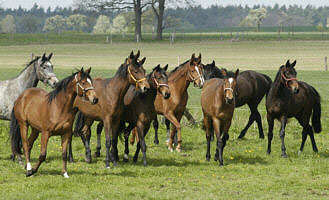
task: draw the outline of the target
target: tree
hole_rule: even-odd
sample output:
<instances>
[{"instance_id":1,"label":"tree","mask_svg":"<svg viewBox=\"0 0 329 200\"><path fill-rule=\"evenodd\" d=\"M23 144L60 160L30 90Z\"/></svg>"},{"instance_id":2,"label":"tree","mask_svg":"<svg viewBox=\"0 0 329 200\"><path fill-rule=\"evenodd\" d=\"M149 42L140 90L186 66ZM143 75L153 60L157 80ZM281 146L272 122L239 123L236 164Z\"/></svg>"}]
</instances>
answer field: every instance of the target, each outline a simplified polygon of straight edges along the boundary
<instances>
[{"instance_id":1,"label":"tree","mask_svg":"<svg viewBox=\"0 0 329 200\"><path fill-rule=\"evenodd\" d=\"M19 24L19 29L22 29L19 31L26 33L34 33L40 31L40 27L42 28L41 24L40 19L34 16L28 15L29 16L24 16L18 24Z\"/></svg>"},{"instance_id":2,"label":"tree","mask_svg":"<svg viewBox=\"0 0 329 200\"><path fill-rule=\"evenodd\" d=\"M66 25L67 23L68 28L72 29L73 31L77 31L81 32L83 29L87 27L86 19L88 18L84 15L78 14L73 15L69 16L66 20Z\"/></svg>"},{"instance_id":3,"label":"tree","mask_svg":"<svg viewBox=\"0 0 329 200\"><path fill-rule=\"evenodd\" d=\"M47 18L45 24L43 28L43 31L48 32L54 32L61 33L64 29L65 31L66 25L66 21L64 17L60 15L55 15L57 16Z\"/></svg>"},{"instance_id":4,"label":"tree","mask_svg":"<svg viewBox=\"0 0 329 200\"><path fill-rule=\"evenodd\" d=\"M239 26L246 27L251 27L255 26L255 20L249 15L247 16L240 22Z\"/></svg>"},{"instance_id":5,"label":"tree","mask_svg":"<svg viewBox=\"0 0 329 200\"><path fill-rule=\"evenodd\" d=\"M142 18L142 12L145 7L151 3L151 0L99 0L78 0L77 4L82 5L89 8L95 9L99 11L110 10L118 10L120 11L125 10L125 11L129 10L133 10L135 15L134 19L135 31L135 38L136 40L140 40L142 39L142 35L141 30L142 21L141 16Z\"/></svg>"},{"instance_id":6,"label":"tree","mask_svg":"<svg viewBox=\"0 0 329 200\"><path fill-rule=\"evenodd\" d=\"M108 17L104 15L100 15L98 18L96 23L93 29L93 33L98 34L105 34L110 32L111 26L109 17Z\"/></svg>"},{"instance_id":7,"label":"tree","mask_svg":"<svg viewBox=\"0 0 329 200\"><path fill-rule=\"evenodd\" d=\"M12 15L7 15L1 22L1 28L2 32L7 33L15 33L16 31L15 19L14 18Z\"/></svg>"},{"instance_id":8,"label":"tree","mask_svg":"<svg viewBox=\"0 0 329 200\"><path fill-rule=\"evenodd\" d=\"M246 21L254 21L254 22L257 26L257 31L258 33L260 31L260 27L262 23L262 21L266 18L267 12L266 8L258 8L250 10L249 14L247 14L249 15L245 17Z\"/></svg>"}]
</instances>

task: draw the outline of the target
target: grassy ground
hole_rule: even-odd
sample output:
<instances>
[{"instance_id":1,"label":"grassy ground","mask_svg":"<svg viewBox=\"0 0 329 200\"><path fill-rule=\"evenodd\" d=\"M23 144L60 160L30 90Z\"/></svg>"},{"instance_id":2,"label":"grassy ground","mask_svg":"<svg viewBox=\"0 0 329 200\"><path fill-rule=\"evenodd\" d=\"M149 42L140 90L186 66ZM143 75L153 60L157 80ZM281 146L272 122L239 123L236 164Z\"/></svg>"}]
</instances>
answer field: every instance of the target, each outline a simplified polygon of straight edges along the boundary
<instances>
[{"instance_id":1,"label":"grassy ground","mask_svg":"<svg viewBox=\"0 0 329 200\"><path fill-rule=\"evenodd\" d=\"M263 140L258 139L257 127L251 127L244 140L236 140L237 136L247 122L249 113L246 106L236 110L230 132L230 138L224 152L224 167L220 167L212 159L210 163L205 160L206 146L205 133L199 126L191 127L185 123L182 130L183 142L183 153L169 153L165 145L165 128L161 124L160 133L160 146L153 145L153 127L147 137L147 146L148 166L144 167L140 159L137 164L120 162L117 168L105 169L103 148L101 157L88 164L84 163L84 150L79 138L74 138L73 144L75 163L67 165L70 179L64 179L61 175L61 159L60 138L51 137L46 161L35 176L25 179L25 171L19 164L9 161L10 149L8 135L8 122L0 121L0 199L61 199L65 198L80 199L125 199L129 198L142 199L256 199L329 199L329 177L328 173L329 159L328 135L329 109L328 72L319 71L323 55L328 55L327 44L323 42L281 42L231 43L193 43L174 46L150 44L143 44L139 46L144 56L148 57L147 70L156 63L170 63L172 69L177 63L176 55L186 58L194 51L203 53L205 64L214 58L217 62L229 67L237 66L243 69L257 69L273 78L279 65L287 58L298 59L298 79L306 81L317 88L322 97L322 119L323 131L315 136L319 150L318 154L313 154L309 138L303 153L300 157L297 153L301 140L301 128L293 118L286 128L286 145L289 158L283 160L281 156L278 122L275 126L272 153L269 157L266 153L267 138ZM136 44L128 44L112 45L61 45L31 46L12 46L0 49L0 80L7 79L18 73L18 66L27 61L28 54L32 51L39 53L44 50L56 52L54 61L58 77L63 78L71 73L73 67L86 63L86 66L97 66L93 71L93 76L111 77L114 70L131 49L137 49ZM189 91L189 108L199 122L202 118L200 103L200 90L190 86ZM32 152L32 162L36 163L40 150L39 143L36 143ZM259 106L263 121L266 136L267 130L264 102ZM121 142L118 149L122 158L123 146ZM94 151L96 144L94 136L91 144ZM211 152L214 158L215 146L213 142ZM131 156L136 148L131 147ZM93 126L93 136L96 131Z\"/></svg>"}]
</instances>

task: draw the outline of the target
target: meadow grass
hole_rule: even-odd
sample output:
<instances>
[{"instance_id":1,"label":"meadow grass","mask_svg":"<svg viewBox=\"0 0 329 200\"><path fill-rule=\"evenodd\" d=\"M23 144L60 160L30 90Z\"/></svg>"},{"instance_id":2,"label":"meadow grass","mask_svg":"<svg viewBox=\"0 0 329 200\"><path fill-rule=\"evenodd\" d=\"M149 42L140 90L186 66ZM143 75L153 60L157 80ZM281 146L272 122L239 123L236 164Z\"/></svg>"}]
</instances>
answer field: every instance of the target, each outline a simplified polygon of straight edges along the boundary
<instances>
[{"instance_id":1,"label":"meadow grass","mask_svg":"<svg viewBox=\"0 0 329 200\"><path fill-rule=\"evenodd\" d=\"M247 106L236 109L229 133L230 138L224 151L224 167L219 167L218 162L214 162L215 142L211 147L212 160L208 163L205 158L206 150L205 134L200 125L190 126L184 118L182 123L183 153L170 153L165 146L165 126L160 124L160 145L153 145L154 131L152 127L146 137L148 166L144 167L140 158L135 165L131 160L136 147L130 146L130 163L119 162L119 166L105 169L104 136L103 132L101 157L96 159L90 164L84 162L85 153L80 138L73 138L74 163L68 165L69 180L61 176L62 163L60 141L60 137L51 137L48 147L47 160L33 177L26 178L23 167L9 159L10 147L8 122L0 120L0 199L129 199L260 199L329 199L329 149L328 144L329 134L329 109L328 72L319 71L321 62L316 60L329 53L325 42L261 42L251 43L247 42L235 43L223 42L221 43L193 43L170 46L163 44L144 44L138 45L131 43L108 45L85 44L9 46L0 49L0 79L3 80L16 76L31 52L54 51L55 72L60 79L72 74L73 68L82 65L95 67L92 71L92 77L111 77L130 50L140 48L143 56L149 58L146 66L148 70L157 63L169 63L172 69L177 63L175 56L180 55L182 63L194 51L203 53L203 63L209 62L214 58L218 64L231 68L254 69L274 77L279 66L288 58L298 60L297 64L298 78L314 86L322 96L322 120L323 132L314 136L319 149L319 154L314 154L308 137L302 156L297 154L301 141L301 128L295 119L289 120L286 130L287 159L281 158L281 143L279 137L279 122L275 123L274 136L271 156L266 155L267 139L267 127L264 100L259 106L265 133L265 140L258 139L258 130L256 126L251 126L244 140L237 140L238 135L248 121L249 113ZM190 85L188 107L199 123L203 119L200 104L200 90ZM40 151L39 138L32 149L32 163L36 164ZM91 146L93 153L96 146L95 134L96 129L93 125ZM123 154L123 145L121 140L118 147L120 159ZM41 82L38 87L44 87Z\"/></svg>"}]
</instances>

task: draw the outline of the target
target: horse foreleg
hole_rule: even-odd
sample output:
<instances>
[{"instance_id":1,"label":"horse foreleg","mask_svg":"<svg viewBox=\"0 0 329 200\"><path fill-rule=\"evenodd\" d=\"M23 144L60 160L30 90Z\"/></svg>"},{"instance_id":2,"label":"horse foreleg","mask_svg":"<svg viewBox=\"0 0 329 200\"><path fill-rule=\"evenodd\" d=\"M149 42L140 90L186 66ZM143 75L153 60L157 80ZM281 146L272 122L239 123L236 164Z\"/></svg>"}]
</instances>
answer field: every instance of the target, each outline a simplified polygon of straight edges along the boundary
<instances>
[{"instance_id":1,"label":"horse foreleg","mask_svg":"<svg viewBox=\"0 0 329 200\"><path fill-rule=\"evenodd\" d=\"M28 143L29 147L28 151L29 153L29 158L30 156L31 150L33 147L33 145L35 141L38 137L39 135L39 131L37 129L33 128L32 129L31 134L28 139Z\"/></svg>"},{"instance_id":2,"label":"horse foreleg","mask_svg":"<svg viewBox=\"0 0 329 200\"><path fill-rule=\"evenodd\" d=\"M97 145L95 155L95 157L100 157L101 145L101 136L102 130L104 126L103 127L103 122L99 122L101 123L98 123L97 128Z\"/></svg>"},{"instance_id":3,"label":"horse foreleg","mask_svg":"<svg viewBox=\"0 0 329 200\"><path fill-rule=\"evenodd\" d=\"M135 141L135 130L134 126L130 123L129 125L124 131L125 147L123 160L124 162L128 162L129 158L129 137L130 133L132 130L133 128L133 132L132 137L130 142L132 142L132 145Z\"/></svg>"},{"instance_id":4,"label":"horse foreleg","mask_svg":"<svg viewBox=\"0 0 329 200\"><path fill-rule=\"evenodd\" d=\"M272 116L268 113L267 115L268 129L268 143L267 154L270 154L271 152L271 143L273 138L273 134L274 120Z\"/></svg>"},{"instance_id":5,"label":"horse foreleg","mask_svg":"<svg viewBox=\"0 0 329 200\"><path fill-rule=\"evenodd\" d=\"M284 141L285 133L285 129L287 121L287 117L283 116L281 118L281 128L280 132L281 146L282 154L281 156L285 158L287 157L285 144Z\"/></svg>"},{"instance_id":6,"label":"horse foreleg","mask_svg":"<svg viewBox=\"0 0 329 200\"><path fill-rule=\"evenodd\" d=\"M105 133L106 143L106 158L105 160L106 168L110 168L109 162L111 157L112 160L112 155L110 155L111 140L110 133L111 133L113 132L109 129L111 128L110 125L110 120L106 119L108 120L103 121Z\"/></svg>"},{"instance_id":7,"label":"horse foreleg","mask_svg":"<svg viewBox=\"0 0 329 200\"><path fill-rule=\"evenodd\" d=\"M62 173L65 178L69 178L67 171L67 147L70 140L72 136L72 134L71 130L69 131L63 135L62 136L61 138L62 152L63 166Z\"/></svg>"},{"instance_id":8,"label":"horse foreleg","mask_svg":"<svg viewBox=\"0 0 329 200\"><path fill-rule=\"evenodd\" d=\"M216 135L217 141L217 145L215 157L215 161L219 160L219 165L222 166L223 164L222 152L223 150L223 141L221 136L220 125L220 121L215 117L212 118L212 119L214 131Z\"/></svg>"},{"instance_id":9,"label":"horse foreleg","mask_svg":"<svg viewBox=\"0 0 329 200\"><path fill-rule=\"evenodd\" d=\"M73 154L72 149L72 136L74 135L71 135L71 137L69 141L68 147L69 151L69 162L72 163L74 162Z\"/></svg>"},{"instance_id":10,"label":"horse foreleg","mask_svg":"<svg viewBox=\"0 0 329 200\"><path fill-rule=\"evenodd\" d=\"M158 145L159 144L158 135L158 125L159 127L157 116L156 116L153 122L154 132L155 130L154 140L154 144Z\"/></svg>"},{"instance_id":11,"label":"horse foreleg","mask_svg":"<svg viewBox=\"0 0 329 200\"><path fill-rule=\"evenodd\" d=\"M21 139L24 152L26 160L27 177L30 172L32 172L30 161L29 142L28 144L28 125L24 123L19 123L20 130L21 134Z\"/></svg>"},{"instance_id":12,"label":"horse foreleg","mask_svg":"<svg viewBox=\"0 0 329 200\"><path fill-rule=\"evenodd\" d=\"M173 113L168 113L170 114L164 116L174 125L174 126L171 131L170 137L168 145L168 149L172 152L173 152L173 142L175 134L175 128L180 134L181 127L179 122L176 117ZM179 146L181 142L180 140L179 144ZM180 149L179 150L180 152Z\"/></svg>"},{"instance_id":13,"label":"horse foreleg","mask_svg":"<svg viewBox=\"0 0 329 200\"><path fill-rule=\"evenodd\" d=\"M42 163L43 162L45 161L47 152L47 145L49 140L50 134L50 132L46 131L41 133L41 149L39 158L38 162L34 168L32 170L28 171L27 172L27 176L30 176L38 171L39 168Z\"/></svg>"},{"instance_id":14,"label":"horse foreleg","mask_svg":"<svg viewBox=\"0 0 329 200\"><path fill-rule=\"evenodd\" d=\"M82 132L85 132L86 139L85 142L85 160L87 163L91 163L92 162L91 153L90 143L91 133L91 127L87 125L85 125L84 129L86 129L86 130Z\"/></svg>"}]
</instances>

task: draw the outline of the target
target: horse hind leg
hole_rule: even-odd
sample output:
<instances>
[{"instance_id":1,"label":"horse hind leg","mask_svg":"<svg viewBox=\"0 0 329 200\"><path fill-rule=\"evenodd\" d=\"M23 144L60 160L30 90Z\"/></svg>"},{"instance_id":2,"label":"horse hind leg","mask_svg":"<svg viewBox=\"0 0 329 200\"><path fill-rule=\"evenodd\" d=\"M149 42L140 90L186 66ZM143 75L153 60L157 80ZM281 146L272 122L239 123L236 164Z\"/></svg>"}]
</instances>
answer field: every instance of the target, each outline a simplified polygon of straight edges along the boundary
<instances>
[{"instance_id":1,"label":"horse hind leg","mask_svg":"<svg viewBox=\"0 0 329 200\"><path fill-rule=\"evenodd\" d=\"M153 125L155 133L154 138L154 144L158 145L159 144L158 133L158 129L159 125L157 117L156 116L153 122Z\"/></svg>"},{"instance_id":2,"label":"horse hind leg","mask_svg":"<svg viewBox=\"0 0 329 200\"><path fill-rule=\"evenodd\" d=\"M268 129L268 143L267 154L269 155L271 152L271 143L273 138L273 134L274 120L272 116L268 113L267 115Z\"/></svg>"},{"instance_id":3,"label":"horse hind leg","mask_svg":"<svg viewBox=\"0 0 329 200\"><path fill-rule=\"evenodd\" d=\"M27 172L26 176L30 176L37 172L39 168L42 163L43 162L45 161L47 152L47 145L49 140L50 134L50 132L42 132L41 135L41 149L39 158L38 162L34 168L32 170L28 171Z\"/></svg>"},{"instance_id":4,"label":"horse hind leg","mask_svg":"<svg viewBox=\"0 0 329 200\"><path fill-rule=\"evenodd\" d=\"M300 155L302 153L306 139L307 139L307 128L304 128L303 126L302 135L302 140L299 152L298 151L298 155Z\"/></svg>"},{"instance_id":5,"label":"horse hind leg","mask_svg":"<svg viewBox=\"0 0 329 200\"><path fill-rule=\"evenodd\" d=\"M245 135L250 127L256 119L256 114L257 116L256 111L259 114L257 110L258 109L255 109L249 105L250 111L251 112L249 118L248 122L244 129L243 129L238 137L238 139L242 139Z\"/></svg>"},{"instance_id":6,"label":"horse hind leg","mask_svg":"<svg viewBox=\"0 0 329 200\"><path fill-rule=\"evenodd\" d=\"M284 115L281 119L281 128L280 132L281 146L282 155L281 156L285 158L287 157L285 143L284 144L285 133L285 129L287 121L287 119Z\"/></svg>"},{"instance_id":7,"label":"horse hind leg","mask_svg":"<svg viewBox=\"0 0 329 200\"><path fill-rule=\"evenodd\" d=\"M33 173L32 167L30 161L30 155L28 137L28 125L24 123L20 123L19 125L21 134L22 144L26 160L26 167L27 173L26 171L26 176L31 176Z\"/></svg>"},{"instance_id":8,"label":"horse hind leg","mask_svg":"<svg viewBox=\"0 0 329 200\"><path fill-rule=\"evenodd\" d=\"M210 119L206 116L204 116L204 124L206 131L207 148L206 156L206 160L209 161L210 161L211 156L210 151L211 139L211 135L214 135L210 132L212 132L211 129L211 123L212 123L211 119Z\"/></svg>"},{"instance_id":9,"label":"horse hind leg","mask_svg":"<svg viewBox=\"0 0 329 200\"><path fill-rule=\"evenodd\" d=\"M264 139L264 134L262 125L262 121L261 116L257 108L256 110L255 117L257 124L259 132L259 137L260 139Z\"/></svg>"}]
</instances>

